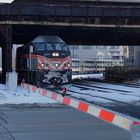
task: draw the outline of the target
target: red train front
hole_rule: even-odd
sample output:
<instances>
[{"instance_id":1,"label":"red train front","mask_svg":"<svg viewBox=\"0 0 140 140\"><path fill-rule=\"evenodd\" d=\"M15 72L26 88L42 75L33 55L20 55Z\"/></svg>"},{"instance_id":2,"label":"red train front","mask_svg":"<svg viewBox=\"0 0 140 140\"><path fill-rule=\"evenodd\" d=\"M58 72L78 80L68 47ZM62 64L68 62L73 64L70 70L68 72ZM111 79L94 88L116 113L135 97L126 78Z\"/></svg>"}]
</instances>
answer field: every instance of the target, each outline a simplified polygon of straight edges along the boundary
<instances>
[{"instance_id":1,"label":"red train front","mask_svg":"<svg viewBox=\"0 0 140 140\"><path fill-rule=\"evenodd\" d=\"M62 88L64 87L71 82L72 72L72 68L70 52L67 46L64 41L57 36L39 36L26 45L17 49L17 71L19 75L19 81L23 80L24 79L25 81L38 86L49 88Z\"/></svg>"}]
</instances>

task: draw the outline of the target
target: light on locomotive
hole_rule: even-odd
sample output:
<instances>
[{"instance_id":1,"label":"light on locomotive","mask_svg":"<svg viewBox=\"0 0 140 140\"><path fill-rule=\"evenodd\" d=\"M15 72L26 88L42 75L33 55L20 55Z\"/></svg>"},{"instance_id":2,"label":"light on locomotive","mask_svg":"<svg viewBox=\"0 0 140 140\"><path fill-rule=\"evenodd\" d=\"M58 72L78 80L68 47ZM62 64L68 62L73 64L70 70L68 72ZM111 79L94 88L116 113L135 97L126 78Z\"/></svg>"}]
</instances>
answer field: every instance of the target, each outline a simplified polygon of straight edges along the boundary
<instances>
[{"instance_id":1,"label":"light on locomotive","mask_svg":"<svg viewBox=\"0 0 140 140\"><path fill-rule=\"evenodd\" d=\"M56 53L56 56L59 56L59 53Z\"/></svg>"},{"instance_id":2,"label":"light on locomotive","mask_svg":"<svg viewBox=\"0 0 140 140\"><path fill-rule=\"evenodd\" d=\"M41 67L44 67L46 65L43 63L41 63Z\"/></svg>"},{"instance_id":3,"label":"light on locomotive","mask_svg":"<svg viewBox=\"0 0 140 140\"><path fill-rule=\"evenodd\" d=\"M58 67L60 65L57 63L55 63L55 66Z\"/></svg>"},{"instance_id":4,"label":"light on locomotive","mask_svg":"<svg viewBox=\"0 0 140 140\"><path fill-rule=\"evenodd\" d=\"M69 63L66 65L69 67L71 67L71 64Z\"/></svg>"},{"instance_id":5,"label":"light on locomotive","mask_svg":"<svg viewBox=\"0 0 140 140\"><path fill-rule=\"evenodd\" d=\"M52 53L52 56L59 56L59 53Z\"/></svg>"}]
</instances>

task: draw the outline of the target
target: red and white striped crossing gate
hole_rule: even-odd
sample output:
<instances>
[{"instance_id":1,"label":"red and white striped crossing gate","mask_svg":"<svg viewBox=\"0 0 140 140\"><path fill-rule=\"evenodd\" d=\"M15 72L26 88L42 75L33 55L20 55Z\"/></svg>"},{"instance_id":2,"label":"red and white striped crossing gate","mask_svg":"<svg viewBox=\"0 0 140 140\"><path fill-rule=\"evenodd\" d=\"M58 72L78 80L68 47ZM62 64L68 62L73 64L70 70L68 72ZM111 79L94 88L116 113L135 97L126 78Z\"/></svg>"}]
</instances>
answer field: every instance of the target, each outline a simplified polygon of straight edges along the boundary
<instances>
[{"instance_id":1,"label":"red and white striped crossing gate","mask_svg":"<svg viewBox=\"0 0 140 140\"><path fill-rule=\"evenodd\" d=\"M87 113L96 117L107 122L117 126L130 132L131 132L132 136L132 140L140 140L140 120L138 120L134 118L132 118L123 114L118 113L101 107L95 106L97 105L90 104L86 102L78 100L74 98L67 96L63 97L55 92L50 91L45 89L40 88L36 88L38 87L23 83L21 85L22 87L30 90L36 93L38 93L44 96L48 97L61 103L72 107L77 109L83 112Z\"/></svg>"}]
</instances>

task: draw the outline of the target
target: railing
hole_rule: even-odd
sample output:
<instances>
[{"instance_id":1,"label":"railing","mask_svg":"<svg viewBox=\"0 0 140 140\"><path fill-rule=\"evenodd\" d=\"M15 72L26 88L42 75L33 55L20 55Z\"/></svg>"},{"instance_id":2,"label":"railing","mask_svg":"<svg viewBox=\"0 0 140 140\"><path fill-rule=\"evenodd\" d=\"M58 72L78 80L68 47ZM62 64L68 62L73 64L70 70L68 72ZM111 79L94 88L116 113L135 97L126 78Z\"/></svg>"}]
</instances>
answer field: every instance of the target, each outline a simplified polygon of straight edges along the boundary
<instances>
[{"instance_id":1,"label":"railing","mask_svg":"<svg viewBox=\"0 0 140 140\"><path fill-rule=\"evenodd\" d=\"M42 5L44 6L36 5L11 5L5 4L7 5L0 5L0 24L38 24L43 25L41 24L47 25L51 25L55 23L56 25L73 26L87 26L94 27L102 25L104 27L106 27L106 25L111 27L130 26L139 27L140 23L140 7L129 6L82 6L62 5Z\"/></svg>"},{"instance_id":2,"label":"railing","mask_svg":"<svg viewBox=\"0 0 140 140\"><path fill-rule=\"evenodd\" d=\"M115 17L113 16L122 17L140 17L140 7L132 6L111 6L80 6L62 5L46 5L42 6L38 5L11 5L5 4L7 5L0 5L0 15L2 16L6 15L8 16L13 15L28 16L32 16L36 15L41 16L62 16L85 17L103 17L101 16L108 17Z\"/></svg>"}]
</instances>

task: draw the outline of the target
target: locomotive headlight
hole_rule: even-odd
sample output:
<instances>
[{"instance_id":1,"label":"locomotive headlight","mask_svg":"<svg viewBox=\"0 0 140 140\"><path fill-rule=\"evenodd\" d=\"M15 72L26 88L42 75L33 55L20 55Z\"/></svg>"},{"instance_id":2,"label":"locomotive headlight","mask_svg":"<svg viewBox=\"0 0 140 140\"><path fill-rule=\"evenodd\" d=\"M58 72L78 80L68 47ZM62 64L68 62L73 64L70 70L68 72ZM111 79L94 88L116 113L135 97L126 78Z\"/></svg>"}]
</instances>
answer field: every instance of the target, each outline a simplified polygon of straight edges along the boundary
<instances>
[{"instance_id":1,"label":"locomotive headlight","mask_svg":"<svg viewBox=\"0 0 140 140\"><path fill-rule=\"evenodd\" d=\"M60 65L57 63L55 63L55 67L58 67Z\"/></svg>"},{"instance_id":2,"label":"locomotive headlight","mask_svg":"<svg viewBox=\"0 0 140 140\"><path fill-rule=\"evenodd\" d=\"M41 67L44 67L46 65L43 63L41 63Z\"/></svg>"},{"instance_id":3,"label":"locomotive headlight","mask_svg":"<svg viewBox=\"0 0 140 140\"><path fill-rule=\"evenodd\" d=\"M52 53L52 56L57 56L55 57L59 56L59 53Z\"/></svg>"},{"instance_id":4,"label":"locomotive headlight","mask_svg":"<svg viewBox=\"0 0 140 140\"><path fill-rule=\"evenodd\" d=\"M71 67L71 64L69 63L66 65L69 67Z\"/></svg>"},{"instance_id":5,"label":"locomotive headlight","mask_svg":"<svg viewBox=\"0 0 140 140\"><path fill-rule=\"evenodd\" d=\"M56 56L59 56L59 53L56 53Z\"/></svg>"}]
</instances>

